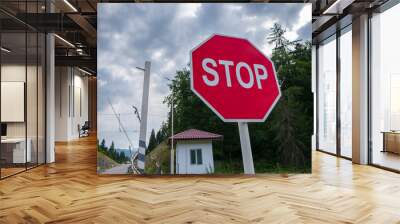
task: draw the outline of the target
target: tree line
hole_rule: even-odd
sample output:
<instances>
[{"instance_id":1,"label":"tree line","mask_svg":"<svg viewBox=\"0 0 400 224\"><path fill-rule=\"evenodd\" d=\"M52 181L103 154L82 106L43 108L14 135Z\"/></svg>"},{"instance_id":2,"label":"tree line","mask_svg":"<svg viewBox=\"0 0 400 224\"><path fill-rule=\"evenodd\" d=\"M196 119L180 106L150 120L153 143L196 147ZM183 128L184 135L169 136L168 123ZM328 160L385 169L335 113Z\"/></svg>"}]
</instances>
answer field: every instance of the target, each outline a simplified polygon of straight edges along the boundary
<instances>
[{"instance_id":1,"label":"tree line","mask_svg":"<svg viewBox=\"0 0 400 224\"><path fill-rule=\"evenodd\" d=\"M161 143L169 137L170 131L168 133L167 128L167 124L166 124L163 122L160 129L159 129L156 134L154 129L152 129L149 139L149 143L146 149L146 154L147 154L152 151L155 147Z\"/></svg>"},{"instance_id":2,"label":"tree line","mask_svg":"<svg viewBox=\"0 0 400 224\"><path fill-rule=\"evenodd\" d=\"M98 151L101 152L108 157L118 163L121 164L129 161L129 157L126 156L124 151L118 152L115 148L115 146L113 140L111 144L108 148L106 145L106 143L104 139L103 138L100 144L98 142Z\"/></svg>"}]
</instances>

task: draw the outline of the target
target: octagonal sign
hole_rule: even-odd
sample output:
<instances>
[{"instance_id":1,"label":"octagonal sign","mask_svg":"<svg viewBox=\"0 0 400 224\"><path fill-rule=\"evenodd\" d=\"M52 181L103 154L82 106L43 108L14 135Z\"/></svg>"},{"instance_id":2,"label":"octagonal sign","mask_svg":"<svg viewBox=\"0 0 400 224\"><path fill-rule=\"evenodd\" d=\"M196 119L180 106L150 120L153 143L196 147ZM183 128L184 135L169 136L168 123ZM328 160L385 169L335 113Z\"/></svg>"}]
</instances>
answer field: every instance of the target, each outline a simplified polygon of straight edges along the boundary
<instances>
[{"instance_id":1,"label":"octagonal sign","mask_svg":"<svg viewBox=\"0 0 400 224\"><path fill-rule=\"evenodd\" d=\"M225 122L263 122L268 116L279 99L281 94L276 75L275 69L272 61L267 57L250 42L246 39L238 38L215 34L202 43L191 51L191 90L198 96Z\"/></svg>"}]
</instances>

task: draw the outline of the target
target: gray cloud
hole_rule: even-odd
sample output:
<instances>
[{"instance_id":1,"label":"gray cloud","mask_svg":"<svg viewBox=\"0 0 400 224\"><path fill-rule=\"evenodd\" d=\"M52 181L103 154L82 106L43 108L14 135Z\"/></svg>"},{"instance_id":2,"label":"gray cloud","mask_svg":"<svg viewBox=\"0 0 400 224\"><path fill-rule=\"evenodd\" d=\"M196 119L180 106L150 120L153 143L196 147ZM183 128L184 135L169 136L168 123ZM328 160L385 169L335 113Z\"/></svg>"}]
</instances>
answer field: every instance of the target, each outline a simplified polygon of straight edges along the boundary
<instances>
[{"instance_id":1,"label":"gray cloud","mask_svg":"<svg viewBox=\"0 0 400 224\"><path fill-rule=\"evenodd\" d=\"M297 33L298 33L299 37L299 39L304 40L311 40L311 38L312 26L310 22L309 24L307 24L300 28Z\"/></svg>"},{"instance_id":2,"label":"gray cloud","mask_svg":"<svg viewBox=\"0 0 400 224\"><path fill-rule=\"evenodd\" d=\"M177 70L184 68L189 61L189 54L190 50L213 33L219 33L247 38L267 54L271 53L271 48L266 39L274 22L278 22L288 30L288 38L311 40L311 14L310 5L302 4L267 4L261 3L239 4L158 4L152 3L140 4L126 3L114 4L100 3L98 7L98 73L99 93L98 102L99 132L100 138L106 138L109 144L113 138L117 147L127 148L128 142L120 131L107 99L110 99L117 112L121 114L125 126L130 132L131 138L137 148L139 123L132 113L131 105L140 106L142 92L143 72L134 68L138 66L143 66L146 60L150 60L152 64L149 110L148 134L153 129L158 130L162 121L167 119L168 108L162 102L168 91L166 78L172 78ZM304 13L304 7L309 7L309 13Z\"/></svg>"}]
</instances>

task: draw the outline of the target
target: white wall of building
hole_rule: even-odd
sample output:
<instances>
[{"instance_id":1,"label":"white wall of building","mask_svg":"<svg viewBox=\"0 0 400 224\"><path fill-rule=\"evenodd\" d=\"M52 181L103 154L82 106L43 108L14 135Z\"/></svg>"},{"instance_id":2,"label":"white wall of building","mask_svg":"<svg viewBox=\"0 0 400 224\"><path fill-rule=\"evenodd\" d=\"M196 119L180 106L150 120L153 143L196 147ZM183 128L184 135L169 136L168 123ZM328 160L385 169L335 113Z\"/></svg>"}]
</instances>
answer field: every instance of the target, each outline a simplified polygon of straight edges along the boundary
<instances>
[{"instance_id":1,"label":"white wall of building","mask_svg":"<svg viewBox=\"0 0 400 224\"><path fill-rule=\"evenodd\" d=\"M176 174L206 174L214 171L214 166L212 146L212 142L209 140L202 141L178 141L176 145ZM190 149L202 149L202 161L203 161L201 165L191 165L190 160Z\"/></svg>"},{"instance_id":2,"label":"white wall of building","mask_svg":"<svg viewBox=\"0 0 400 224\"><path fill-rule=\"evenodd\" d=\"M68 67L56 67L55 100L55 139L57 141L67 141L79 138L78 125L82 126L88 119L88 77L86 76L76 68Z\"/></svg>"}]
</instances>

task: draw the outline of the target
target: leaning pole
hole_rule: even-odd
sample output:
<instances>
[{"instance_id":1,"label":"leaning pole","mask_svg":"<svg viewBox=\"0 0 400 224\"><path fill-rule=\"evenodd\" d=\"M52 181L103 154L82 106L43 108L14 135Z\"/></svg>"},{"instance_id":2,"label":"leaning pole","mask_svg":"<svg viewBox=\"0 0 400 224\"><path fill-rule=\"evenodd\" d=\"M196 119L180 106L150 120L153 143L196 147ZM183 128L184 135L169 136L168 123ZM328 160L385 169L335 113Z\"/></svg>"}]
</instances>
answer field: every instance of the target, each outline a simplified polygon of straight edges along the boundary
<instances>
[{"instance_id":1,"label":"leaning pole","mask_svg":"<svg viewBox=\"0 0 400 224\"><path fill-rule=\"evenodd\" d=\"M139 141L139 149L138 153L137 166L140 173L142 174L144 173L145 165L146 140L147 125L148 103L149 92L150 76L150 72L151 62L146 60L145 65L144 72L143 93L142 97L141 114L140 124Z\"/></svg>"}]
</instances>

